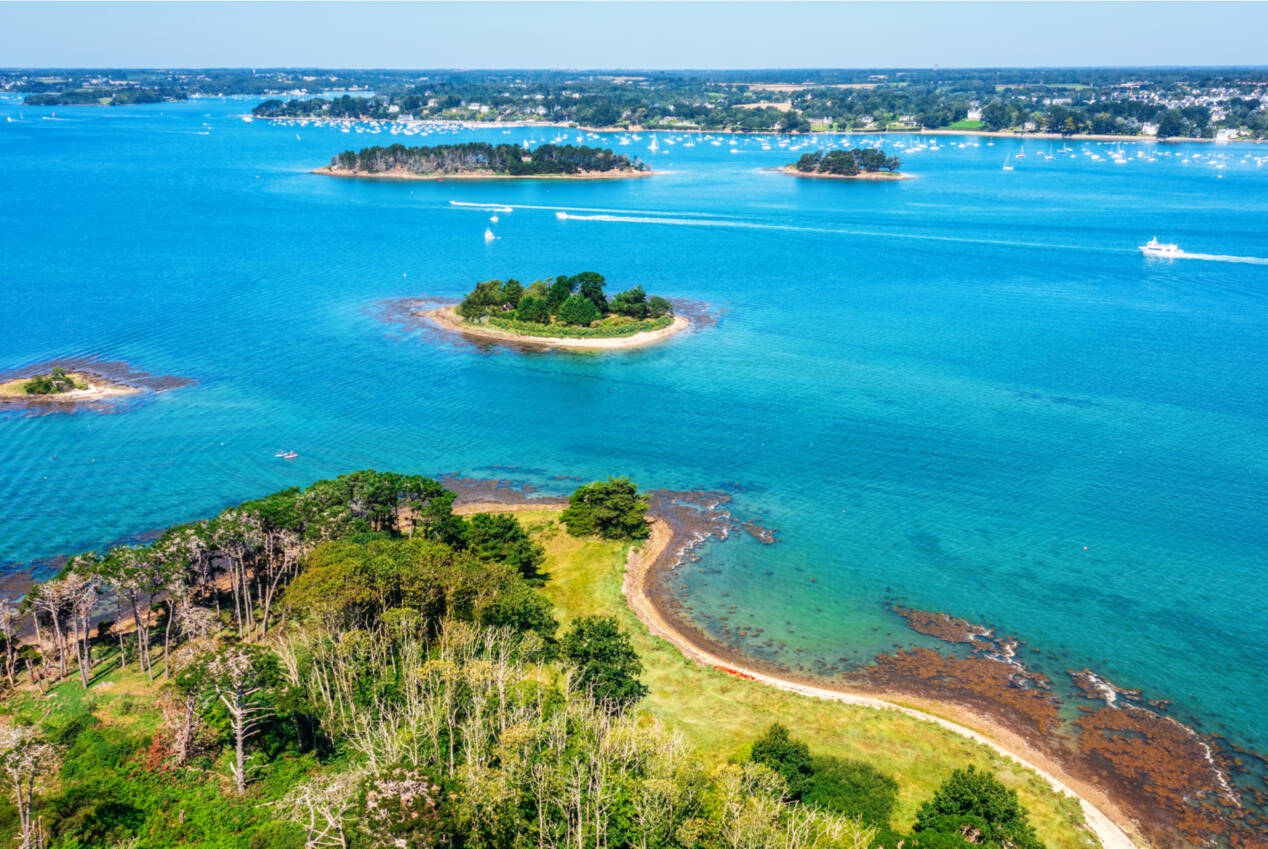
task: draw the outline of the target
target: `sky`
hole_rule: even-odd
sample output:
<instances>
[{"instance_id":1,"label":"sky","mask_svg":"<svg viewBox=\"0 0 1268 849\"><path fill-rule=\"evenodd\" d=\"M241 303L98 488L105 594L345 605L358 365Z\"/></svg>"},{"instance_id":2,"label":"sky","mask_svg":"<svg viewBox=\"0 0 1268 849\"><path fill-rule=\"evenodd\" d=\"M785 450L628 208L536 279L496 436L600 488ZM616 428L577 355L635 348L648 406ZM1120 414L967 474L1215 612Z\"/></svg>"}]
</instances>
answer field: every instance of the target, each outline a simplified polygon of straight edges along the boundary
<instances>
[{"instance_id":1,"label":"sky","mask_svg":"<svg viewBox=\"0 0 1268 849\"><path fill-rule=\"evenodd\" d=\"M0 67L314 67L337 68L557 68L696 69L1050 66L1268 65L1268 2L1092 2L781 3L711 2L266 3L143 3L0 3Z\"/></svg>"}]
</instances>

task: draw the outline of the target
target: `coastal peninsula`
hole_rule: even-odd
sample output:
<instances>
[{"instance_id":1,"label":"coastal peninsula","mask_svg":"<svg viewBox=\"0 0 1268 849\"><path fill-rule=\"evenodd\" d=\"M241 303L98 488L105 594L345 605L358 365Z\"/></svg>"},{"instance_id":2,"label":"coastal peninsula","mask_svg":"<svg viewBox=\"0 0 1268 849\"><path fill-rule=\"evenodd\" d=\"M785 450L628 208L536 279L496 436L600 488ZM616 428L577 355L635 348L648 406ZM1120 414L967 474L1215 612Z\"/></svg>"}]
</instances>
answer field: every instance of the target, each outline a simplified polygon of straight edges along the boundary
<instances>
[{"instance_id":1,"label":"coastal peninsula","mask_svg":"<svg viewBox=\"0 0 1268 849\"><path fill-rule=\"evenodd\" d=\"M444 328L473 338L538 347L589 350L610 350L635 348L658 342L691 326L688 318L676 315L670 302L661 296L648 296L640 285L615 294L610 300L604 292L606 278L595 272L590 271L532 282L527 288L516 279L481 281L458 305L433 308L418 313Z\"/></svg>"},{"instance_id":2,"label":"coastal peninsula","mask_svg":"<svg viewBox=\"0 0 1268 849\"><path fill-rule=\"evenodd\" d=\"M99 838L171 829L228 846L238 834L264 835L260 846L324 845L318 804L345 830L368 834L364 846L425 845L473 845L494 828L532 845L554 840L600 804L621 812L589 825L595 844L657 848L726 846L740 816L751 846L952 846L966 827L1000 836L990 844L1026 849L1087 849L1082 813L1041 778L990 748L909 712L815 699L684 659L676 646L653 636L623 603L620 588L628 558L653 558L686 542L667 533L656 506L693 493L646 493L624 478L581 484L567 499L521 498L497 503L489 486L467 488L414 475L363 470L231 506L216 516L168 528L147 543L121 544L72 556L56 576L31 588L26 605L0 601L4 664L0 748L22 781L6 794L31 815L18 828L33 846L43 827L77 845L110 845ZM109 804L127 808L123 823L84 814Z\"/></svg>"},{"instance_id":3,"label":"coastal peninsula","mask_svg":"<svg viewBox=\"0 0 1268 849\"><path fill-rule=\"evenodd\" d=\"M911 175L898 172L901 163L898 157L887 157L882 151L872 148L857 148L850 150L841 149L804 154L795 163L774 169L780 173L801 177L866 180L909 180Z\"/></svg>"},{"instance_id":4,"label":"coastal peninsula","mask_svg":"<svg viewBox=\"0 0 1268 849\"><path fill-rule=\"evenodd\" d=\"M654 173L638 160L603 148L583 146L543 144L531 150L512 144L495 145L474 142L457 144L408 148L399 144L386 147L374 146L357 151L347 150L333 157L330 164L312 172L329 176L401 179L608 179L650 176Z\"/></svg>"}]
</instances>

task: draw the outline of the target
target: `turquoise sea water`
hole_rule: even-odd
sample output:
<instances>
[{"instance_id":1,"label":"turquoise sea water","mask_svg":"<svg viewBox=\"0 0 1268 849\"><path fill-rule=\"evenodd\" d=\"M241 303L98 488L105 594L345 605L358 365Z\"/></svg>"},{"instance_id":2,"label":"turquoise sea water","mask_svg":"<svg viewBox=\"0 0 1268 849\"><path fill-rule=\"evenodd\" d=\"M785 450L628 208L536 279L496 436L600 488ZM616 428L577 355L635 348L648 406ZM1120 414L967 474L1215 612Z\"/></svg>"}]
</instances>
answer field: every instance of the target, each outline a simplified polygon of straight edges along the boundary
<instances>
[{"instance_id":1,"label":"turquoise sea water","mask_svg":"<svg viewBox=\"0 0 1268 849\"><path fill-rule=\"evenodd\" d=\"M622 182L397 183L333 180L303 173L344 148L409 139L242 122L253 101L208 101L153 107L36 109L0 102L0 177L0 369L86 354L198 382L124 407L126 413L0 417L0 561L12 567L212 513L232 502L360 468L514 478L563 492L558 476L628 475L649 488L736 488L734 511L778 529L780 544L765 547L739 534L681 570L686 604L762 627L792 666L863 661L897 643L921 642L882 606L887 599L988 623L1045 652L1028 658L1053 677L1087 665L1246 745L1268 749L1265 486L1268 468L1268 264L1217 259L1147 260L1135 248L1153 235L1209 257L1268 258L1268 146L1124 144L1125 165L1109 159L1117 144L1032 142L1012 173L999 167L1015 141L940 137L937 150L897 151L917 179L900 183L809 182L764 172L798 155L753 137L712 143L617 146L672 174ZM608 356L482 352L381 322L375 304L404 295L458 296L481 278L528 279L586 269L604 272L613 290L638 284L653 292L711 303L719 323L651 349ZM551 139L556 131L486 129L426 141ZM491 225L488 211L449 203L513 205Z\"/></svg>"}]
</instances>

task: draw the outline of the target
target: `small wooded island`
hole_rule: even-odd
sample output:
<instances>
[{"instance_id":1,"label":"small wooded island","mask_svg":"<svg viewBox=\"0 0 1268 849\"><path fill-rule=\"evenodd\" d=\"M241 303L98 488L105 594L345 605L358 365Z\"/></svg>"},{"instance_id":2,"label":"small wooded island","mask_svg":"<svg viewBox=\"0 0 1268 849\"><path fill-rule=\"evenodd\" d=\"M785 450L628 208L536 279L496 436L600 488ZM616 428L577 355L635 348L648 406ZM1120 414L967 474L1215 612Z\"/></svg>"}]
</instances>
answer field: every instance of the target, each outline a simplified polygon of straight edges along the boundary
<instances>
[{"instance_id":1,"label":"small wooded island","mask_svg":"<svg viewBox=\"0 0 1268 849\"><path fill-rule=\"evenodd\" d=\"M898 172L901 163L898 157L887 157L883 151L871 148L858 148L850 150L819 151L802 155L796 163L777 169L779 172L795 176L846 179L881 180L896 180L909 179L910 175Z\"/></svg>"},{"instance_id":2,"label":"small wooded island","mask_svg":"<svg viewBox=\"0 0 1268 849\"><path fill-rule=\"evenodd\" d=\"M8 401L17 402L45 401L54 402L72 402L99 400L139 392L137 388L113 382L97 375L84 372L70 372L62 367L53 367L46 373L40 373L0 383L0 403Z\"/></svg>"},{"instance_id":3,"label":"small wooded island","mask_svg":"<svg viewBox=\"0 0 1268 849\"><path fill-rule=\"evenodd\" d=\"M335 156L329 165L312 172L335 176L410 179L472 178L545 178L580 179L643 177L653 173L639 160L616 153L609 149L583 146L543 144L532 150L513 144L492 145L487 143L472 142L447 145L412 147L396 144L386 147L374 146L357 151L347 150Z\"/></svg>"},{"instance_id":4,"label":"small wooded island","mask_svg":"<svg viewBox=\"0 0 1268 849\"><path fill-rule=\"evenodd\" d=\"M690 326L686 317L676 316L672 304L661 296L648 296L642 287L635 286L608 299L604 292L605 278L593 271L536 281L525 287L516 279L482 281L457 305L420 312L444 328L480 338L547 347L594 349L614 349L638 347L663 339Z\"/></svg>"}]
</instances>

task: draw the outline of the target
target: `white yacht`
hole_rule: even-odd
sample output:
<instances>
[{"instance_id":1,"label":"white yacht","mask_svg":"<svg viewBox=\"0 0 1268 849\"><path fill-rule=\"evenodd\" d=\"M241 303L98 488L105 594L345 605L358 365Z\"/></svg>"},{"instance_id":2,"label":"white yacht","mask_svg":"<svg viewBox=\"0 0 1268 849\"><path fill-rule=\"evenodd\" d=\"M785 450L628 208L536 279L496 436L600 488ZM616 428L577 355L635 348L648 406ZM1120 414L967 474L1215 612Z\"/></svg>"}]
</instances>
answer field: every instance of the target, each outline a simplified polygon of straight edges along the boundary
<instances>
[{"instance_id":1,"label":"white yacht","mask_svg":"<svg viewBox=\"0 0 1268 849\"><path fill-rule=\"evenodd\" d=\"M1139 247L1140 251L1147 255L1165 257L1175 257L1183 254L1178 245L1170 243L1159 243L1156 237L1151 239L1148 243Z\"/></svg>"},{"instance_id":2,"label":"white yacht","mask_svg":"<svg viewBox=\"0 0 1268 849\"><path fill-rule=\"evenodd\" d=\"M486 228L484 235L484 239L487 243L493 241L496 237L490 228Z\"/></svg>"}]
</instances>

